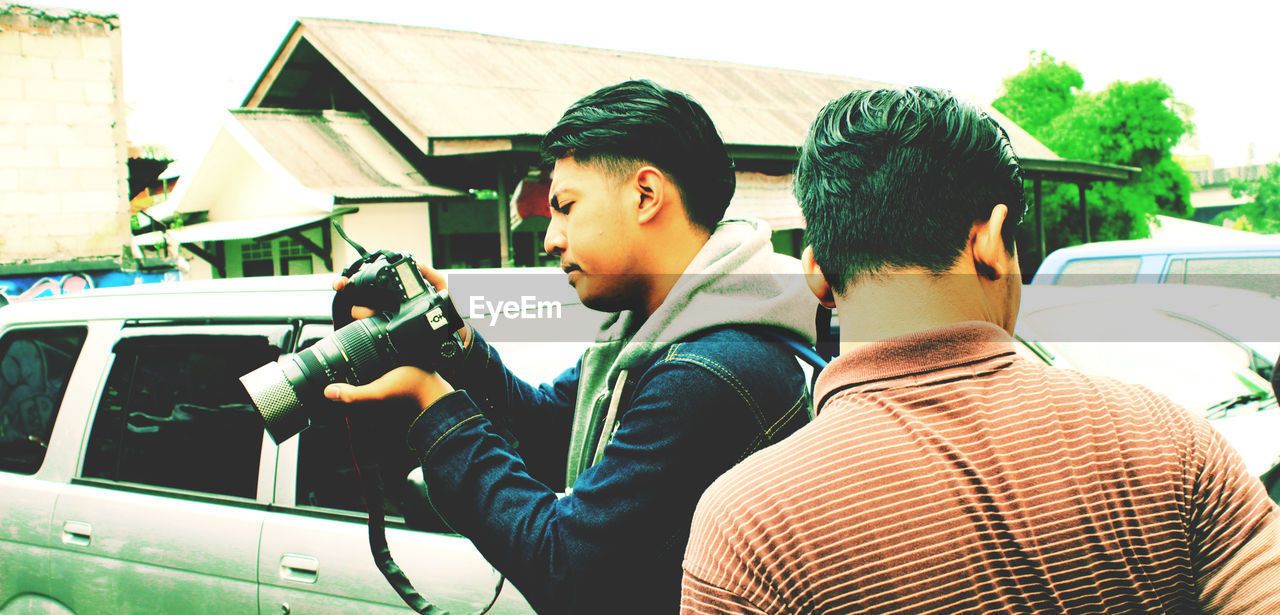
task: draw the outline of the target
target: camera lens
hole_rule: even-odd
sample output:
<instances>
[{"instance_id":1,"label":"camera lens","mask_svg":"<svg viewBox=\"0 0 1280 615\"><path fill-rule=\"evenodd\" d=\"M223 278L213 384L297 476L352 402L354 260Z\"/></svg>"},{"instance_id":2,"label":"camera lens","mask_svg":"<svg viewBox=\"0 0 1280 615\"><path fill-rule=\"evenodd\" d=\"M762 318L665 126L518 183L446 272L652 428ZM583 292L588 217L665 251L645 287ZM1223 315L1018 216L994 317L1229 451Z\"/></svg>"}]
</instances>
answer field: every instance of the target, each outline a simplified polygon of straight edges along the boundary
<instances>
[{"instance_id":1,"label":"camera lens","mask_svg":"<svg viewBox=\"0 0 1280 615\"><path fill-rule=\"evenodd\" d=\"M309 426L309 417L302 411L302 405L289 381L280 362L271 362L241 377L240 381L247 391L254 405L258 410L272 439L278 444Z\"/></svg>"},{"instance_id":2,"label":"camera lens","mask_svg":"<svg viewBox=\"0 0 1280 615\"><path fill-rule=\"evenodd\" d=\"M302 351L286 355L243 376L240 380L263 419L270 436L278 444L305 429L310 421L305 406L323 402L323 390L329 383L344 382L355 384L367 384L389 371L395 364L395 353L386 331L387 320L380 315L350 323Z\"/></svg>"}]
</instances>

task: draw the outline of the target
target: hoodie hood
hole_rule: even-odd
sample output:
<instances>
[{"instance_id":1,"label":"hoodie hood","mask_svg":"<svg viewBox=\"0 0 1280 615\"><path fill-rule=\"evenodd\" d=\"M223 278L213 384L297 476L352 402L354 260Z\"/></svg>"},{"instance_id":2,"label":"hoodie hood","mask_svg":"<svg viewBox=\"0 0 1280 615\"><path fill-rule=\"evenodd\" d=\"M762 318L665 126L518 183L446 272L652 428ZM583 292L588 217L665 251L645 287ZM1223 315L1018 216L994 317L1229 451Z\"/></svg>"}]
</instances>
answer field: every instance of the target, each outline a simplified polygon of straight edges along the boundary
<instances>
[{"instance_id":1,"label":"hoodie hood","mask_svg":"<svg viewBox=\"0 0 1280 615\"><path fill-rule=\"evenodd\" d=\"M607 422L612 425L628 371L643 368L674 343L706 329L728 325L772 326L794 333L811 344L816 340L815 315L818 302L805 283L798 259L773 252L770 227L761 220L723 220L683 272L658 309L646 319L631 311L618 312L604 321L596 342L583 355L566 482L571 486L581 472L592 463L604 446L601 436ZM589 459L584 450L598 451Z\"/></svg>"}]
</instances>

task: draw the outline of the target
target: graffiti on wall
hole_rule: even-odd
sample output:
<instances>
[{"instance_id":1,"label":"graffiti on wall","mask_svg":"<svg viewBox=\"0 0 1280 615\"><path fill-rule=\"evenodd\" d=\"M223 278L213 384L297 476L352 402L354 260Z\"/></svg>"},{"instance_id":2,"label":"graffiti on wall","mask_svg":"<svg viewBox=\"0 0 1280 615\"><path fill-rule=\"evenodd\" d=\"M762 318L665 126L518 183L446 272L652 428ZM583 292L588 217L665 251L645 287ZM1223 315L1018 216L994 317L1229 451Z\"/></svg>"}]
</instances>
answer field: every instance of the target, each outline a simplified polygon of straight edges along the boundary
<instances>
[{"instance_id":1,"label":"graffiti on wall","mask_svg":"<svg viewBox=\"0 0 1280 615\"><path fill-rule=\"evenodd\" d=\"M57 276L45 276L0 278L0 293L10 302L26 301L40 297L63 295L94 288L116 287L167 281L175 281L179 279L178 271L154 273L109 271L100 273L73 273Z\"/></svg>"}]
</instances>

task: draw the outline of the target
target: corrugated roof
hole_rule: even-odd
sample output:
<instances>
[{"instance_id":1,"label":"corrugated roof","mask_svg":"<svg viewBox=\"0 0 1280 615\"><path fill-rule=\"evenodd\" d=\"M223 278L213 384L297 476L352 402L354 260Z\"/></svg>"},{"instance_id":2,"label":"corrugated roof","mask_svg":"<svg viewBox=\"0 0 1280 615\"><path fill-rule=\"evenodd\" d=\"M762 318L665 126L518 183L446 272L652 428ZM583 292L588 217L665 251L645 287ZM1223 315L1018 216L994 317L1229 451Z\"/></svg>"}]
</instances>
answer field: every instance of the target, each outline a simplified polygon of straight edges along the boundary
<instances>
[{"instance_id":1,"label":"corrugated roof","mask_svg":"<svg viewBox=\"0 0 1280 615\"><path fill-rule=\"evenodd\" d=\"M823 104L854 89L876 88L892 85L854 78L730 63L589 48L422 27L310 18L300 20L295 29L385 114L417 142L439 137L475 137L542 134L551 127L570 104L599 87L632 78L647 78L692 96L706 108L727 143L735 145L800 146L810 123ZM1011 134L1015 150L1023 157L1056 159L1053 153L1007 119L991 110ZM276 74L269 66L254 90L262 93ZM281 50L286 57L293 47L285 44ZM276 66L288 59L277 57Z\"/></svg>"},{"instance_id":2,"label":"corrugated roof","mask_svg":"<svg viewBox=\"0 0 1280 615\"><path fill-rule=\"evenodd\" d=\"M338 197L351 198L406 198L426 196L457 196L459 192L428 184L402 156L359 114L329 111L321 112L241 109L230 111L238 122L264 150L304 187Z\"/></svg>"}]
</instances>

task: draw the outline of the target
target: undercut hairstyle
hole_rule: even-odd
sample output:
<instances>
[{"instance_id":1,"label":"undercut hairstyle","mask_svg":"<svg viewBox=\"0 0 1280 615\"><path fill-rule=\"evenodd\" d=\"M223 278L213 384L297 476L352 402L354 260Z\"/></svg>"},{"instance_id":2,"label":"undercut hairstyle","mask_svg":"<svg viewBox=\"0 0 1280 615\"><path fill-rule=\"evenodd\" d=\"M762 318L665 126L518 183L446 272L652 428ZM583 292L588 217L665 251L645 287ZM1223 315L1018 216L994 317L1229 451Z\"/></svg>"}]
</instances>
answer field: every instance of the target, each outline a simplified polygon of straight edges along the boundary
<instances>
[{"instance_id":1,"label":"undercut hairstyle","mask_svg":"<svg viewBox=\"0 0 1280 615\"><path fill-rule=\"evenodd\" d=\"M542 164L549 168L557 159L570 158L581 164L595 163L608 171L619 175L632 172L642 164L652 165L668 176L679 190L688 218L697 227L710 233L722 218L736 187L733 166L722 140L705 110L685 94L664 88L648 80L633 80L602 88L574 103L541 141Z\"/></svg>"},{"instance_id":2,"label":"undercut hairstyle","mask_svg":"<svg viewBox=\"0 0 1280 615\"><path fill-rule=\"evenodd\" d=\"M1012 254L1015 232L1025 212L1022 171L1006 131L989 114L943 90L915 87L852 92L827 104L816 117L801 151L792 187L806 220L805 238L832 289L841 294L860 277L899 267L920 267L937 276L953 267L962 253L973 223L988 220L993 207L1003 202L1010 210L1001 231L1007 249Z\"/></svg>"}]
</instances>

